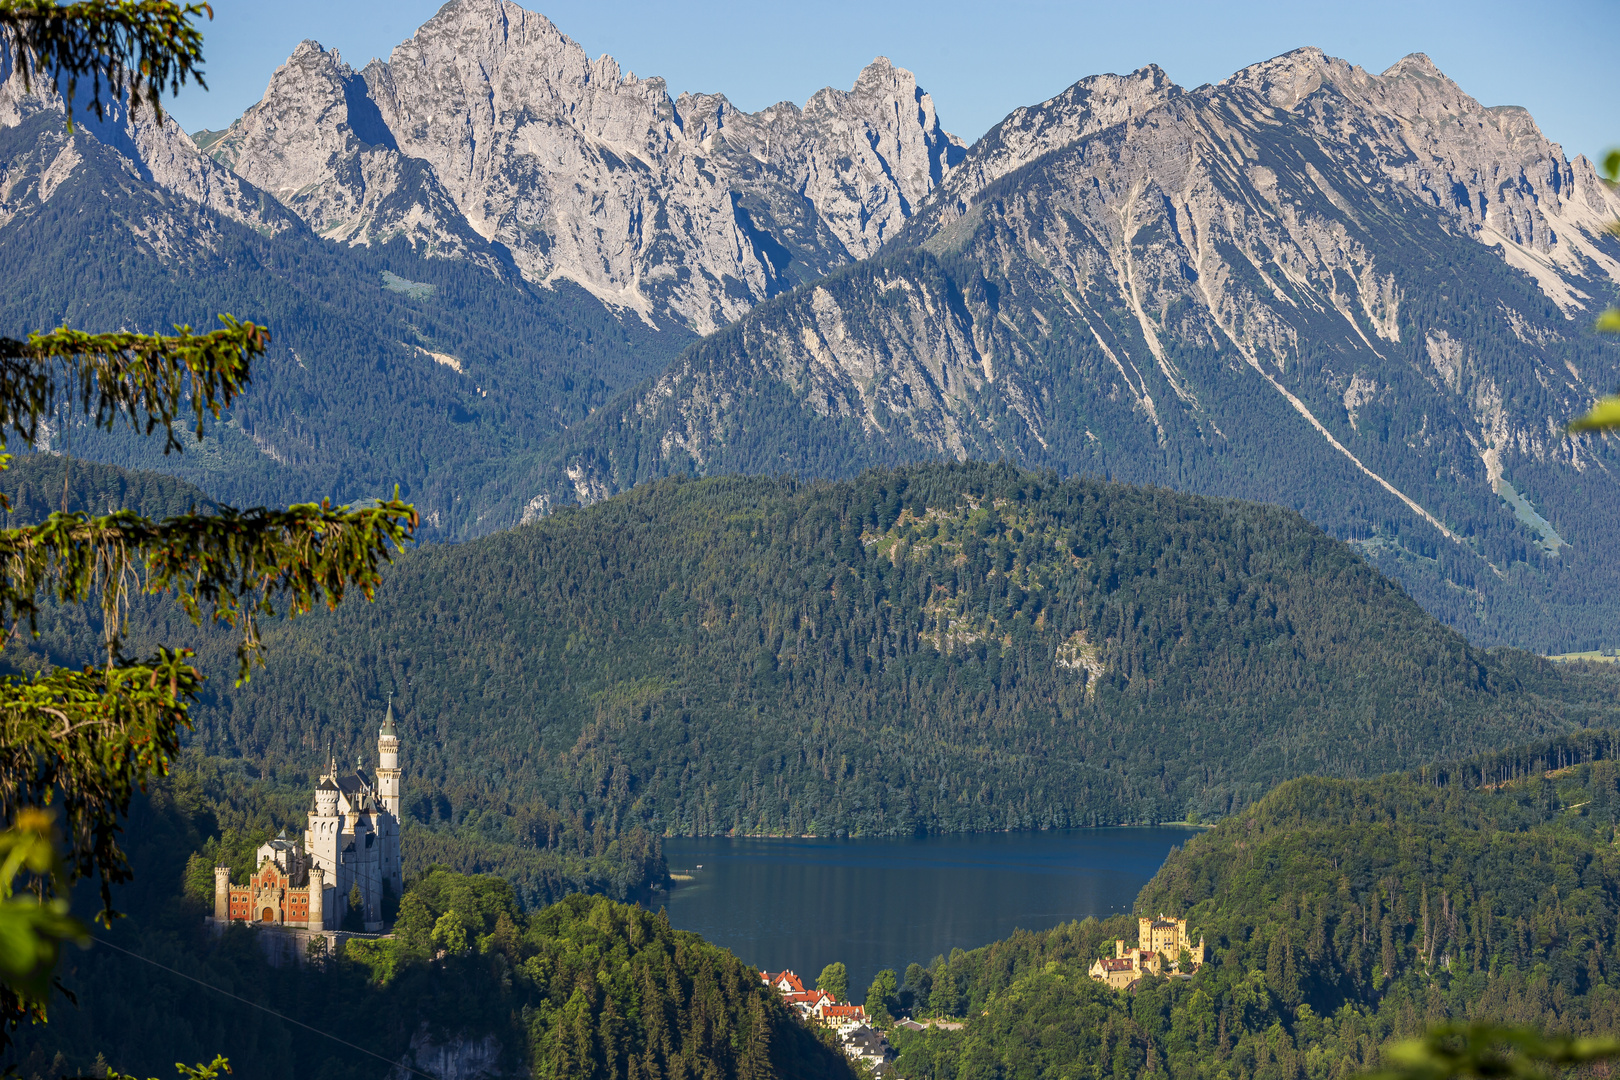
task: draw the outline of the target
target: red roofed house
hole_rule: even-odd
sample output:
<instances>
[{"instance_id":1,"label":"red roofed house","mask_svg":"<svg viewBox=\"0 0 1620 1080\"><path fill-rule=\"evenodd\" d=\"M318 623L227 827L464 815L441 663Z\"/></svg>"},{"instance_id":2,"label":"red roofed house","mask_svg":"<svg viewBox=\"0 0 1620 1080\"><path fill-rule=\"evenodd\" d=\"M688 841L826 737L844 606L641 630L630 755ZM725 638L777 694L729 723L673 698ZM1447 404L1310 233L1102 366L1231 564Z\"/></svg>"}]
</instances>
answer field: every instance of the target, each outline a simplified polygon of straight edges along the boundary
<instances>
[{"instance_id":1,"label":"red roofed house","mask_svg":"<svg viewBox=\"0 0 1620 1080\"><path fill-rule=\"evenodd\" d=\"M829 998L819 1003L812 1011L811 1015L824 1023L835 1026L850 1024L865 1024L867 1017L862 1005L839 1004L832 1003Z\"/></svg>"},{"instance_id":2,"label":"red roofed house","mask_svg":"<svg viewBox=\"0 0 1620 1080\"><path fill-rule=\"evenodd\" d=\"M812 1016L819 1005L824 1001L829 1004L836 1004L835 1000L826 990L817 989L798 993L782 994L783 1001L798 1010L801 1016L808 1017Z\"/></svg>"},{"instance_id":3,"label":"red roofed house","mask_svg":"<svg viewBox=\"0 0 1620 1080\"><path fill-rule=\"evenodd\" d=\"M774 974L767 972L761 972L762 981L774 988L784 995L805 993L805 988L800 978L790 970L786 970Z\"/></svg>"}]
</instances>

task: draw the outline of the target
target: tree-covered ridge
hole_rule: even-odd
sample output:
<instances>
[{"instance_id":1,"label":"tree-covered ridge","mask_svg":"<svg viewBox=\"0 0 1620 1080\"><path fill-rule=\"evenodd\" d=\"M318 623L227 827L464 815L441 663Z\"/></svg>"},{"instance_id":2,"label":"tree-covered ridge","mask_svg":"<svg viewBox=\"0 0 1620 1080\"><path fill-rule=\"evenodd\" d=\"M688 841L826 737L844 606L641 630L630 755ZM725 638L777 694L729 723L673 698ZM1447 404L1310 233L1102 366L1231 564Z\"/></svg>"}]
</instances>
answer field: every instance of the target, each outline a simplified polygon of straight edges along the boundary
<instances>
[{"instance_id":1,"label":"tree-covered ridge","mask_svg":"<svg viewBox=\"0 0 1620 1080\"><path fill-rule=\"evenodd\" d=\"M512 819L541 806L614 836L636 826L656 833L904 833L1155 821L1230 814L1285 777L1313 771L1348 776L1444 758L1563 729L1603 709L1602 682L1514 653L1486 654L1437 624L1352 550L1285 510L985 465L916 467L829 485L765 479L668 480L472 544L418 550L396 568L375 604L272 631L278 666L212 702L199 735L208 753L248 755L280 774L305 776L330 740L346 758L370 752L375 718L391 691L401 718L407 814L418 820ZM936 648L943 600L996 637ZM947 541L908 539L901 559L887 541L949 519Z\"/></svg>"},{"instance_id":2,"label":"tree-covered ridge","mask_svg":"<svg viewBox=\"0 0 1620 1080\"><path fill-rule=\"evenodd\" d=\"M1614 844L1620 812L1620 732L1587 731L1519 749L1406 773L1361 780L1295 779L1172 855L1136 901L1138 914L1176 913L1211 945L1212 961L1190 980L1148 980L1133 993L1116 993L1089 980L1084 969L1119 936L1134 942L1135 919L1087 920L943 958L909 973L907 990L920 1008L969 1017L965 1031L903 1040L905 1075L962 1079L992 1076L1155 1075L1198 1077L1342 1077L1378 1063L1381 1046L1448 1020L1488 1019L1580 1034L1612 1033L1620 1023L1620 859Z\"/></svg>"},{"instance_id":3,"label":"tree-covered ridge","mask_svg":"<svg viewBox=\"0 0 1620 1080\"><path fill-rule=\"evenodd\" d=\"M65 455L38 453L18 456L0 478L0 490L7 496L12 511L6 520L7 525L38 524L57 511L77 511L99 514L128 509L149 517L169 517L211 507L211 501L201 489L169 475L145 470L129 470L93 462L77 461Z\"/></svg>"},{"instance_id":4,"label":"tree-covered ridge","mask_svg":"<svg viewBox=\"0 0 1620 1080\"><path fill-rule=\"evenodd\" d=\"M647 886L665 879L660 843L643 828L614 832L585 816L561 814L543 807L477 799L454 813L443 793L410 792L414 813L403 835L406 874L418 874L436 863L467 874L498 873L511 882L524 906L539 907L574 891L601 893L621 900L646 895ZM173 781L204 833L186 873L193 896L211 904L213 865L231 865L236 882L247 881L258 845L284 828L296 836L305 826L314 774L282 763L245 760L236 754L211 758L191 748L175 762ZM20 456L0 478L0 490L13 506L7 524L36 524L60 509L106 513L121 509L161 518L213 505L200 490L173 477L48 454ZM95 660L102 630L98 611L46 602L43 606L38 637L16 639L6 649L0 671L31 672L50 664L79 665ZM233 674L223 651L229 637L195 626L173 605L137 599L128 641L143 650L165 640L185 641L210 657L204 666L215 681L228 683ZM371 723L358 753L374 754L376 717Z\"/></svg>"},{"instance_id":5,"label":"tree-covered ridge","mask_svg":"<svg viewBox=\"0 0 1620 1080\"><path fill-rule=\"evenodd\" d=\"M503 1012L520 1021L533 1076L550 1078L685 1077L697 1078L842 1077L854 1075L842 1056L801 1025L751 967L692 933L672 930L665 915L578 894L528 915L519 910L506 883L498 878L471 878L436 869L414 883L403 899L394 939L348 944L348 959L371 968L376 982L411 1000L442 995L445 970L464 964L504 991Z\"/></svg>"},{"instance_id":6,"label":"tree-covered ridge","mask_svg":"<svg viewBox=\"0 0 1620 1080\"><path fill-rule=\"evenodd\" d=\"M51 1024L22 1029L14 1058L21 1076L44 1080L89 1074L97 1055L139 1075L163 1075L175 1058L224 1052L240 1076L374 1076L396 1061L435 1073L445 1059L487 1063L497 1075L569 1077L853 1079L845 1058L790 1016L754 970L693 934L673 930L662 913L577 893L554 905L525 908L511 882L500 876L459 874L440 866L423 868L409 878L392 938L348 941L338 955L313 966L270 965L261 949L258 931L238 926L216 937L205 925L212 901L188 894L187 853L204 846L223 851L251 802L216 802L220 792L193 760L136 807L129 846L139 874L119 895L129 915L106 933L107 941L172 969L164 973L125 953L97 946L67 956L61 977L79 1001L53 1009ZM299 1025L343 1039L335 1043Z\"/></svg>"}]
</instances>

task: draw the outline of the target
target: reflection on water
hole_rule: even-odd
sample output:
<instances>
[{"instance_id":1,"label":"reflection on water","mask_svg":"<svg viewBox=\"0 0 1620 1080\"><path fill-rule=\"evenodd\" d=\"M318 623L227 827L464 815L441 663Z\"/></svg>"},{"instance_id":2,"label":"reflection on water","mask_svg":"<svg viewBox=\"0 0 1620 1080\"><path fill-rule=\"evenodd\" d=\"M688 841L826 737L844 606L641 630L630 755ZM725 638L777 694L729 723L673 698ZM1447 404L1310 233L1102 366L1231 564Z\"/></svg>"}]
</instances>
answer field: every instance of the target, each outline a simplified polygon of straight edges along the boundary
<instances>
[{"instance_id":1,"label":"reflection on water","mask_svg":"<svg viewBox=\"0 0 1620 1080\"><path fill-rule=\"evenodd\" d=\"M970 949L1010 935L1015 928L1041 930L1075 918L1125 913L1174 845L1185 843L1197 830L1163 827L940 836L914 839L667 839L664 847L672 873L691 873L695 878L676 887L665 902L674 927L695 931L761 969L791 968L813 979L825 964L838 959L848 964L852 994L859 1000L878 969L924 963L956 947Z\"/></svg>"}]
</instances>

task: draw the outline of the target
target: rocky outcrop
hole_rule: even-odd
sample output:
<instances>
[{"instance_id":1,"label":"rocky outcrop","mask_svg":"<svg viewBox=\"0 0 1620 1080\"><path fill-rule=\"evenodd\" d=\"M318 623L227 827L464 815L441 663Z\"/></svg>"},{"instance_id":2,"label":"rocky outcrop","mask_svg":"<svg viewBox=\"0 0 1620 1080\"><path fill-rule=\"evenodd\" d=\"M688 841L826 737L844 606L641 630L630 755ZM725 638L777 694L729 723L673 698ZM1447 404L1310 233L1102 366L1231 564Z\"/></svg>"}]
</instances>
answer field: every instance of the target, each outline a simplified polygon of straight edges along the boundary
<instances>
[{"instance_id":1,"label":"rocky outcrop","mask_svg":"<svg viewBox=\"0 0 1620 1080\"><path fill-rule=\"evenodd\" d=\"M487 1035L481 1039L465 1036L440 1039L429 1034L424 1023L423 1029L412 1037L409 1050L403 1062L390 1073L390 1080L407 1080L411 1076L424 1074L444 1080L486 1080L507 1075L502 1066L503 1048L497 1036ZM515 1075L527 1075L519 1069Z\"/></svg>"},{"instance_id":2,"label":"rocky outcrop","mask_svg":"<svg viewBox=\"0 0 1620 1080\"><path fill-rule=\"evenodd\" d=\"M130 176L265 233L274 234L293 226L295 219L230 170L205 157L171 117L144 108L132 115L123 101L107 103L101 118L81 105L75 111L75 131L69 132L63 101L46 80L35 79L26 90L8 51L0 51L0 129L15 128L31 121L50 127L60 125L61 135L46 130L32 149L0 163L0 225L33 199L42 205L86 152L80 141L89 137L119 153ZM182 235L185 230L177 224L151 223L151 229ZM49 164L41 168L40 155L49 157Z\"/></svg>"},{"instance_id":3,"label":"rocky outcrop","mask_svg":"<svg viewBox=\"0 0 1620 1080\"><path fill-rule=\"evenodd\" d=\"M1346 183L1394 182L1425 204L1441 209L1478 240L1501 249L1505 261L1535 278L1541 290L1569 314L1587 307L1593 298L1580 282L1620 281L1620 264L1612 247L1601 241L1620 210L1620 200L1603 185L1588 158L1566 159L1561 148L1543 135L1528 112L1517 106L1486 107L1468 95L1421 53L1409 55L1378 76L1309 47L1242 70L1211 91L1209 97L1229 96L1298 117L1343 171ZM1324 178L1316 185L1331 197L1332 181Z\"/></svg>"},{"instance_id":4,"label":"rocky outcrop","mask_svg":"<svg viewBox=\"0 0 1620 1080\"><path fill-rule=\"evenodd\" d=\"M988 408L1010 408L1017 424L1037 440L1041 426L1037 390L1021 382L1027 362L1009 363L1003 349L1017 347L997 333L993 319L980 319L952 293L952 283L923 260L903 257L857 267L773 303L759 318L745 319L721 337L687 353L627 408L641 421L651 419L659 425L658 454L666 459L678 453L701 469L724 453L732 409L748 388L775 381L819 418L847 425L870 439L905 445L918 456L995 458L1020 453L1017 441L1001 439L978 420ZM568 473L581 503L612 493L608 482L576 464Z\"/></svg>"},{"instance_id":5,"label":"rocky outcrop","mask_svg":"<svg viewBox=\"0 0 1620 1080\"><path fill-rule=\"evenodd\" d=\"M485 239L474 232L430 166L400 153L364 82L335 51L328 52L312 41L304 41L272 77L266 97L208 145L208 156L272 195L328 240L362 244L398 239L434 254L471 259L496 270L501 264Z\"/></svg>"},{"instance_id":6,"label":"rocky outcrop","mask_svg":"<svg viewBox=\"0 0 1620 1080\"><path fill-rule=\"evenodd\" d=\"M530 281L574 280L608 302L653 315L671 315L704 333L735 318L760 300L876 250L916 209L962 152L961 143L941 129L931 101L909 73L881 58L862 72L851 91L822 90L802 109L785 103L752 115L738 111L721 95L669 95L663 81L623 72L609 56L594 60L546 19L506 0L454 0L390 55L356 75L335 55L305 42L272 80L266 96L210 148L215 158L270 191L324 235L355 244L402 237L446 255L466 257L477 249L470 235L502 249Z\"/></svg>"},{"instance_id":7,"label":"rocky outcrop","mask_svg":"<svg viewBox=\"0 0 1620 1080\"><path fill-rule=\"evenodd\" d=\"M966 213L986 186L1047 154L1071 146L1106 129L1139 119L1181 91L1157 65L1150 65L1127 75L1102 74L1082 79L1057 96L1039 104L1016 109L968 150L960 166L953 170L932 202L935 212L935 228Z\"/></svg>"}]
</instances>

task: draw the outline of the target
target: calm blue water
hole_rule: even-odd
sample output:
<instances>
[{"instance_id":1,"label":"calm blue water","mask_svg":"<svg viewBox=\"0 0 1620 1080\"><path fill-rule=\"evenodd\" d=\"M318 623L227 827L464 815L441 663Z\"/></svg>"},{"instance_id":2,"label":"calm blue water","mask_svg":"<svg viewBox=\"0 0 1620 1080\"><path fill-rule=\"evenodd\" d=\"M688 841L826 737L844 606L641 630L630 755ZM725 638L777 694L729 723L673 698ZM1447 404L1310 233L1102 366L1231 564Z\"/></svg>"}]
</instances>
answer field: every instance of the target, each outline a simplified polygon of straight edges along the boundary
<instances>
[{"instance_id":1,"label":"calm blue water","mask_svg":"<svg viewBox=\"0 0 1620 1080\"><path fill-rule=\"evenodd\" d=\"M761 969L791 968L812 980L825 964L840 959L848 966L852 991L859 999L878 970L887 966L901 973L910 961L925 964L956 947L970 949L1009 936L1014 929L1042 930L1075 918L1125 913L1174 845L1183 844L1198 830L1162 827L939 836L913 839L667 839L664 848L672 873L695 873L696 881L676 886L665 901L673 926L699 933Z\"/></svg>"}]
</instances>

